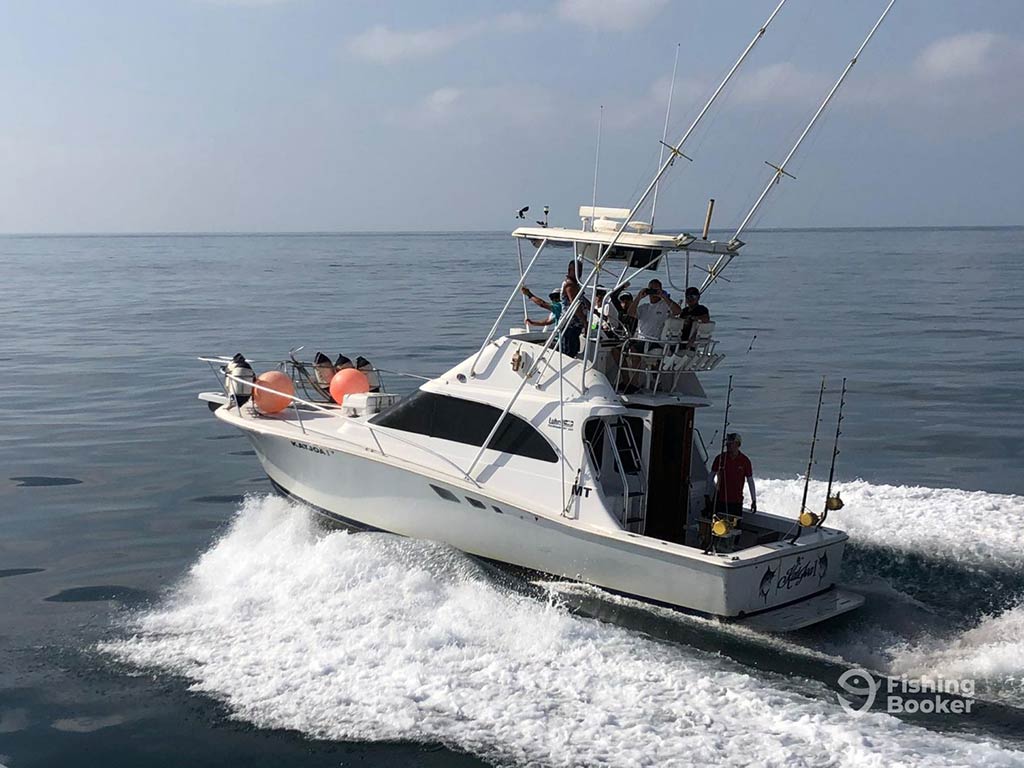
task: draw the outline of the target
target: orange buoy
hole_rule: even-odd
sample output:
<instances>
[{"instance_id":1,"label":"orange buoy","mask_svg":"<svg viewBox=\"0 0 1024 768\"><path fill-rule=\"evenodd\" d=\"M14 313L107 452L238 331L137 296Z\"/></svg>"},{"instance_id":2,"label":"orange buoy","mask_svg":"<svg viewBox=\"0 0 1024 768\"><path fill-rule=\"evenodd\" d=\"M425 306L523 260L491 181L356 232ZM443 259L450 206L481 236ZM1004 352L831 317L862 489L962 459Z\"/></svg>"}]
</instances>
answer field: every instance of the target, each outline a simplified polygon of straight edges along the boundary
<instances>
[{"instance_id":1,"label":"orange buoy","mask_svg":"<svg viewBox=\"0 0 1024 768\"><path fill-rule=\"evenodd\" d=\"M253 399L255 406L261 413L270 415L281 411L291 405L294 392L294 386L289 376L282 371L272 370L260 374L255 383L259 386L268 389L254 388L253 393Z\"/></svg>"},{"instance_id":2,"label":"orange buoy","mask_svg":"<svg viewBox=\"0 0 1024 768\"><path fill-rule=\"evenodd\" d=\"M362 372L354 368L348 368L338 371L332 378L330 384L330 393L332 398L337 404L341 405L346 394L367 393L370 387L368 377Z\"/></svg>"}]
</instances>

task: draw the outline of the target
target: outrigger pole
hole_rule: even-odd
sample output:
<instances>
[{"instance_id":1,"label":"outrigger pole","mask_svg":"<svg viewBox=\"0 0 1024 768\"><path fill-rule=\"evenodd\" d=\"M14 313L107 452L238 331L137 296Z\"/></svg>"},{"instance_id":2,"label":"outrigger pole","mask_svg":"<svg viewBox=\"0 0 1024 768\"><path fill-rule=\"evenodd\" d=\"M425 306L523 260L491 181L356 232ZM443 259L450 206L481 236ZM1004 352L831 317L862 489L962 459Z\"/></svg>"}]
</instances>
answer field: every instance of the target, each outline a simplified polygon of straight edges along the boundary
<instances>
[{"instance_id":1,"label":"outrigger pole","mask_svg":"<svg viewBox=\"0 0 1024 768\"><path fill-rule=\"evenodd\" d=\"M656 193L661 178L674 163L677 157L692 161L681 149L757 43L764 35L769 25L787 1L781 0L754 36L677 143L673 146L661 141L662 149L669 149L669 160L663 160L663 151L659 161L659 170L643 193L630 210L628 215L595 260L595 271L590 275L599 274L606 259L649 196ZM587 357L585 351L581 377L581 386L585 388L585 377L587 366ZM590 323L588 318L587 349L590 345ZM626 282L621 278L612 290L616 290ZM563 311L562 321L573 316ZM580 286L585 287L590 281L590 276ZM596 340L600 341L600 324ZM592 294L596 292L596 279ZM652 228L654 208L652 203ZM640 272L639 267L635 274Z\"/></svg>"},{"instance_id":2,"label":"outrigger pole","mask_svg":"<svg viewBox=\"0 0 1024 768\"><path fill-rule=\"evenodd\" d=\"M708 274L701 287L702 291L711 285L732 260L743 243L739 238L768 195L773 186L778 184L784 175L796 179L786 168L811 130L827 107L896 1L890 0L885 9L822 102L780 165L764 161L775 170L765 187L734 233L728 244L729 252L720 256L708 270Z\"/></svg>"},{"instance_id":3,"label":"outrigger pole","mask_svg":"<svg viewBox=\"0 0 1024 768\"><path fill-rule=\"evenodd\" d=\"M642 195L630 211L628 216L616 232L597 260L599 266L617 243L621 234L626 231L628 224L632 222L638 211L657 186L662 176L674 163L677 157L692 160L681 152L682 147L704 117L730 80L765 33L768 27L787 0L781 0L739 57L680 139L674 146L663 145L669 149L670 155L668 160L661 163L659 170Z\"/></svg>"},{"instance_id":4,"label":"outrigger pole","mask_svg":"<svg viewBox=\"0 0 1024 768\"><path fill-rule=\"evenodd\" d=\"M528 381L538 368L549 350L574 317L584 295L584 287L588 285L590 280L596 280L602 269L604 261L668 168L672 166L677 156L686 157L679 151L766 31L787 0L781 0L757 32L681 138L671 149L669 160L663 162L654 178L629 213L627 217L598 257L591 272L581 284L581 289L568 307L564 308L560 319L534 361L528 368L520 384L509 400L488 436L465 472L470 475ZM484 350L493 337L498 326L515 296L513 292L480 348L471 367L471 376ZM521 277L514 291L519 291L539 253L538 251ZM581 389L585 387L586 365L585 359L581 374ZM612 290L622 286L622 278Z\"/></svg>"}]
</instances>

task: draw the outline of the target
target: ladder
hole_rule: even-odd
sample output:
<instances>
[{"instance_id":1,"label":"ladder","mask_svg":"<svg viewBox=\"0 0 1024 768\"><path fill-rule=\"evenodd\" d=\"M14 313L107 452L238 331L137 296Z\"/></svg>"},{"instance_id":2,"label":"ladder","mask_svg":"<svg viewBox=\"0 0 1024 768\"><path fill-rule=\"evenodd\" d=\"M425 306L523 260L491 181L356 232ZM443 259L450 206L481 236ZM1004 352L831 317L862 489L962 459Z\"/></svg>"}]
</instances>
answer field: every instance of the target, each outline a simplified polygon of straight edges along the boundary
<instances>
[{"instance_id":1,"label":"ladder","mask_svg":"<svg viewBox=\"0 0 1024 768\"><path fill-rule=\"evenodd\" d=\"M623 485L623 500L622 521L626 529L635 533L643 533L646 514L646 483L641 456L632 430L626 420L621 416L605 423L611 449L619 475Z\"/></svg>"}]
</instances>

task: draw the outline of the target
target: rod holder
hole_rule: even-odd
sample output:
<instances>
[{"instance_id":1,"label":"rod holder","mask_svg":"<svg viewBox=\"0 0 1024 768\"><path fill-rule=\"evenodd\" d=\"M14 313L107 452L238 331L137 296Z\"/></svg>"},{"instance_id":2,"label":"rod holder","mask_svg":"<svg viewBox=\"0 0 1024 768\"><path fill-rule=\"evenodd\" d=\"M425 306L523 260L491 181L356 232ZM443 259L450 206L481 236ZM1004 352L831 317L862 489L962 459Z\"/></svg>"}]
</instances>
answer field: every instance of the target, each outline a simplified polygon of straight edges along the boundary
<instances>
[{"instance_id":1,"label":"rod holder","mask_svg":"<svg viewBox=\"0 0 1024 768\"><path fill-rule=\"evenodd\" d=\"M709 201L702 234L702 238L705 242L708 238L715 202L714 198L710 198Z\"/></svg>"}]
</instances>

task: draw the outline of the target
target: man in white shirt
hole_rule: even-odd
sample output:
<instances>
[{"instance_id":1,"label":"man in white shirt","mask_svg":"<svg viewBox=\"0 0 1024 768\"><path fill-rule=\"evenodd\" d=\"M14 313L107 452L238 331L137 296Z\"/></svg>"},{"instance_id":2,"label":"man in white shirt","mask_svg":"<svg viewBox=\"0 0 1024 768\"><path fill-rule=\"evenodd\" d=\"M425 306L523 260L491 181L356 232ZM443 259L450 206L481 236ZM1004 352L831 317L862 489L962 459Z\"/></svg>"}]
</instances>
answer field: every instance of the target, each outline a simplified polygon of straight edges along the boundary
<instances>
[{"instance_id":1,"label":"man in white shirt","mask_svg":"<svg viewBox=\"0 0 1024 768\"><path fill-rule=\"evenodd\" d=\"M660 340L665 320L670 316L674 317L680 315L681 307L663 292L660 280L652 278L647 288L640 291L636 301L632 302L629 312L630 316L637 317L637 336L645 340L656 341Z\"/></svg>"},{"instance_id":2,"label":"man in white shirt","mask_svg":"<svg viewBox=\"0 0 1024 768\"><path fill-rule=\"evenodd\" d=\"M630 350L636 354L627 356L627 366L634 370L626 384L625 390L627 394L637 390L636 369L647 366L642 364L643 354L659 348L663 328L666 318L678 316L681 311L681 307L663 292L660 280L652 278L647 288L640 291L636 300L632 302L628 312L629 316L636 318L636 340L630 343Z\"/></svg>"}]
</instances>

